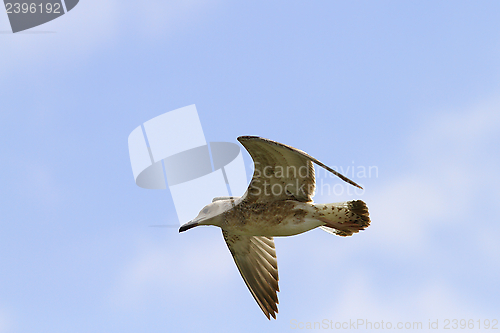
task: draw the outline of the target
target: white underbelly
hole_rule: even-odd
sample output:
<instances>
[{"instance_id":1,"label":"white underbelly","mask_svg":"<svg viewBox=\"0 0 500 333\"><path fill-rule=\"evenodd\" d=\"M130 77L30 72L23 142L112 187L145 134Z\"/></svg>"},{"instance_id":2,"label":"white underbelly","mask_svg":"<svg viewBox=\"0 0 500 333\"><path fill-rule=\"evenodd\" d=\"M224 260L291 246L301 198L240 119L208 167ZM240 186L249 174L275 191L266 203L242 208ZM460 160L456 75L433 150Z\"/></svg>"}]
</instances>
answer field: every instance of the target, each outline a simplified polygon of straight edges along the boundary
<instances>
[{"instance_id":1,"label":"white underbelly","mask_svg":"<svg viewBox=\"0 0 500 333\"><path fill-rule=\"evenodd\" d=\"M299 234L316 228L321 225L325 224L317 219L305 218L303 222L297 223L292 219L287 219L278 225L273 227L269 228L268 233L264 236L290 236Z\"/></svg>"},{"instance_id":2,"label":"white underbelly","mask_svg":"<svg viewBox=\"0 0 500 333\"><path fill-rule=\"evenodd\" d=\"M297 222L295 218L287 218L282 221L278 224L274 224L258 223L250 225L247 225L243 228L236 229L231 231L238 234L261 236L275 237L282 236L290 236L299 234L313 229L319 226L324 225L324 223L316 219L305 217L301 222Z\"/></svg>"}]
</instances>

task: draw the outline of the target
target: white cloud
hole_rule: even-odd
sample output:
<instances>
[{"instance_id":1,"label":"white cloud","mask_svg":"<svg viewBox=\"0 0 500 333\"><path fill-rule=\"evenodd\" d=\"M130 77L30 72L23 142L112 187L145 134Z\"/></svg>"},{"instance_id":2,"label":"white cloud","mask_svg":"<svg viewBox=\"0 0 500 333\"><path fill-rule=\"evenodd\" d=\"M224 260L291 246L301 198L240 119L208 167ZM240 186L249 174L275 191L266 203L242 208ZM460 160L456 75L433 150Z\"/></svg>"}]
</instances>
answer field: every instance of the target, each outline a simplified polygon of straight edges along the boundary
<instances>
[{"instance_id":1,"label":"white cloud","mask_svg":"<svg viewBox=\"0 0 500 333\"><path fill-rule=\"evenodd\" d=\"M135 257L127 264L119 275L115 290L111 294L110 302L120 308L134 308L139 307L150 298L158 295L168 300L177 296L180 289L185 297L187 292L193 294L194 299L196 293L205 291L207 284L217 289L223 284L226 276L236 268L232 258L221 236L219 237L212 237L197 238L195 242L181 245L177 244L155 243L151 241L142 242Z\"/></svg>"},{"instance_id":2,"label":"white cloud","mask_svg":"<svg viewBox=\"0 0 500 333\"><path fill-rule=\"evenodd\" d=\"M13 34L1 33L2 51L0 55L0 77L7 79L8 75L17 75L22 72L29 75L39 70L46 70L51 68L55 71L66 68L70 65L85 62L91 56L100 56L119 43L124 40L135 43L141 39L151 37L156 40L161 35L172 36L190 28L198 28L200 19L212 15L211 9L217 2L202 0L176 1L150 1L146 3L140 3L133 1L120 1L112 0L106 1L88 0L79 2L75 8L66 14L54 20L20 33ZM7 15L1 21L0 29L5 32L10 30ZM52 32L50 33L35 33L37 32Z\"/></svg>"},{"instance_id":3,"label":"white cloud","mask_svg":"<svg viewBox=\"0 0 500 333\"><path fill-rule=\"evenodd\" d=\"M379 179L381 186L377 189L372 189L363 199L368 202L373 223L370 232L375 236L370 238L380 246L392 251L408 253L422 248L437 227L462 228L466 230L475 228L470 219L475 217L477 194L490 190L498 196L498 191L493 191L500 183L500 177L491 171L500 169L499 160L491 159L496 149L493 138L500 133L500 101L477 106L463 112L440 114L421 126L409 143L407 151L412 167L400 177L392 179ZM485 206L481 209L495 211L494 207Z\"/></svg>"},{"instance_id":4,"label":"white cloud","mask_svg":"<svg viewBox=\"0 0 500 333\"><path fill-rule=\"evenodd\" d=\"M360 319L381 322L391 321L394 327L397 322L422 322L425 329L430 321L449 319L459 318L476 319L482 318L483 313L477 313L475 309L458 295L456 291L444 280L430 278L422 284L399 292L386 293L369 280L369 272L357 272L345 279L344 287L339 289L340 293L334 307L326 309L321 318L326 318L341 321L347 321Z\"/></svg>"},{"instance_id":5,"label":"white cloud","mask_svg":"<svg viewBox=\"0 0 500 333\"><path fill-rule=\"evenodd\" d=\"M14 332L14 322L12 316L13 315L10 315L8 311L3 308L0 307L0 333L5 333Z\"/></svg>"},{"instance_id":6,"label":"white cloud","mask_svg":"<svg viewBox=\"0 0 500 333\"><path fill-rule=\"evenodd\" d=\"M111 0L102 2L89 0L91 1L82 1L70 12L52 21L26 31L14 34L1 34L3 48L0 54L1 75L5 80L8 75L18 75L22 73L29 75L41 69L50 72L50 67L54 71L66 68L69 63L80 63L91 54L106 49L106 44L112 44L112 37L115 37L119 27L118 14L119 2ZM52 33L34 33L45 31ZM5 28L5 22L1 25Z\"/></svg>"},{"instance_id":7,"label":"white cloud","mask_svg":"<svg viewBox=\"0 0 500 333\"><path fill-rule=\"evenodd\" d=\"M498 212L497 206L482 202L483 194L487 192L491 203L500 201L499 187L500 178L495 172L500 169L500 160L491 157L496 153L500 130L500 101L474 107L461 112L441 114L421 125L408 144L406 158L410 158L413 166L400 176L391 179L379 178L379 188L371 189L363 198L369 206L372 224L364 233L362 239L347 239L344 246L335 244L335 267L330 270L320 270L319 274L334 277L339 293L332 306L326 309L321 318L349 320L368 315L372 320L422 320L425 324L430 319L455 318L459 316L475 319L484 317L488 308L468 290L464 290L456 269L446 270L454 262L460 262L459 258L453 257L453 253L463 251L460 240L441 242L439 235L449 231L463 230L470 242L466 245L476 259L474 265L484 268L484 276L495 276L500 258ZM370 253L375 257L380 254L382 267L396 269L393 263L404 272L420 272L421 276L412 276L411 282L393 281L394 277L375 263L350 273L334 272L341 267L353 267L345 264L358 262L362 253ZM463 271L464 275L477 279L479 273ZM311 258L317 268L323 258ZM491 218L481 221L477 216ZM385 281L383 285L375 281Z\"/></svg>"}]
</instances>

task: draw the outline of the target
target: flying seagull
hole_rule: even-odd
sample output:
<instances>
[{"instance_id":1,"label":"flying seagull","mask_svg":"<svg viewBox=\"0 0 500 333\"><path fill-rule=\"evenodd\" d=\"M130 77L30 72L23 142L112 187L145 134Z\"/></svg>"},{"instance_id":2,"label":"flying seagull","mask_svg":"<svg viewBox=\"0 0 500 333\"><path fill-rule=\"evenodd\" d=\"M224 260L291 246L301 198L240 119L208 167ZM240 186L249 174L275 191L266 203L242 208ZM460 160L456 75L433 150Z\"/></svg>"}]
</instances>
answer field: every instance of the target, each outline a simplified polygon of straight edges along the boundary
<instances>
[{"instance_id":1,"label":"flying seagull","mask_svg":"<svg viewBox=\"0 0 500 333\"><path fill-rule=\"evenodd\" d=\"M204 207L196 218L180 227L179 233L200 225L211 225L220 227L224 238L245 283L261 309L268 319L276 318L278 299L278 271L274 240L274 236L289 236L299 234L318 227L330 233L341 236L350 236L369 226L370 220L367 206L363 201L359 200L327 204L315 204L312 199L315 188L314 162L353 186L362 187L304 152L290 146L256 136L241 136L237 139L246 149L254 161L254 174L246 193L241 197L217 197L208 205Z\"/></svg>"}]
</instances>

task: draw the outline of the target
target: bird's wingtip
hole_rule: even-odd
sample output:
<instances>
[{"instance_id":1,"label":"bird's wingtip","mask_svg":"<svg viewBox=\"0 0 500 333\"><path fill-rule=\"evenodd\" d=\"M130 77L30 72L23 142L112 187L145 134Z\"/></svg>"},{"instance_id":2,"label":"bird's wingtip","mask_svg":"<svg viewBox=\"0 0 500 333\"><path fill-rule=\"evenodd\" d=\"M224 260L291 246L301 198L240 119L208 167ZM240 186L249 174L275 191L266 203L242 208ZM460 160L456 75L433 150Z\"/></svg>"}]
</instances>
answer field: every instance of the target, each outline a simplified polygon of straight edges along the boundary
<instances>
[{"instance_id":1,"label":"bird's wingtip","mask_svg":"<svg viewBox=\"0 0 500 333\"><path fill-rule=\"evenodd\" d=\"M236 139L240 142L247 140L256 139L261 139L261 137L257 136L247 135L243 135L245 136L240 136Z\"/></svg>"}]
</instances>

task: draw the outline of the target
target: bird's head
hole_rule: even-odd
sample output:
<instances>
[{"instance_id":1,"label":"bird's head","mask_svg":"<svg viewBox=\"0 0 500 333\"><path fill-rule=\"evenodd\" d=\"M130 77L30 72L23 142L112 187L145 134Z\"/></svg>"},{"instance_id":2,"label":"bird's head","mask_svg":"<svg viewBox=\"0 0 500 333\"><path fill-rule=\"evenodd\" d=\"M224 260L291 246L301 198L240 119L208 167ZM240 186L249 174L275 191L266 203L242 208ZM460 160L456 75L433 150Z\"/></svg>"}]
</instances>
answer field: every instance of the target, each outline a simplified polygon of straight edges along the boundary
<instances>
[{"instance_id":1,"label":"bird's head","mask_svg":"<svg viewBox=\"0 0 500 333\"><path fill-rule=\"evenodd\" d=\"M223 213L233 207L234 201L230 200L219 200L205 206L200 212L196 218L184 224L180 227L179 232L182 232L197 226L202 225L209 225L220 226L223 220Z\"/></svg>"}]
</instances>

